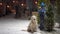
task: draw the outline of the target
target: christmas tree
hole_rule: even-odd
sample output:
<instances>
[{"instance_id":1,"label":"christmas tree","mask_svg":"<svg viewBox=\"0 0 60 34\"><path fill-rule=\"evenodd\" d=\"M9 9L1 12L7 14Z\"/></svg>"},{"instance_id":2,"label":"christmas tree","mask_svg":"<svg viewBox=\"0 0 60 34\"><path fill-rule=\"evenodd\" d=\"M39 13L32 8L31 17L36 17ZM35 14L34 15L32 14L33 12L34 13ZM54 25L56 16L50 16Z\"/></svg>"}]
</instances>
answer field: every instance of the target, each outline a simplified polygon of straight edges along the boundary
<instances>
[{"instance_id":1,"label":"christmas tree","mask_svg":"<svg viewBox=\"0 0 60 34\"><path fill-rule=\"evenodd\" d=\"M47 30L48 31L52 31L54 26L54 15L52 10L53 10L51 5L48 6L48 11L46 13L47 18L46 19L47 23L46 21L45 26Z\"/></svg>"}]
</instances>

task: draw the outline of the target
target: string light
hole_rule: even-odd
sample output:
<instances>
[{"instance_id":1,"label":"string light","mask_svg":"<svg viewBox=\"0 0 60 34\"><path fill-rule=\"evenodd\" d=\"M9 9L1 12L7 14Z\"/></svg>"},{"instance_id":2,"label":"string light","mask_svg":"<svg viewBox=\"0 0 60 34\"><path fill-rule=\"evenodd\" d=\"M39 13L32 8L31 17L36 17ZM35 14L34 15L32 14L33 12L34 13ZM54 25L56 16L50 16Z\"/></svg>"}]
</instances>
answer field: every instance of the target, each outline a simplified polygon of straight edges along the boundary
<instances>
[{"instance_id":1,"label":"string light","mask_svg":"<svg viewBox=\"0 0 60 34\"><path fill-rule=\"evenodd\" d=\"M11 6L7 5L8 8Z\"/></svg>"},{"instance_id":2,"label":"string light","mask_svg":"<svg viewBox=\"0 0 60 34\"><path fill-rule=\"evenodd\" d=\"M40 6L39 9L41 8Z\"/></svg>"},{"instance_id":3,"label":"string light","mask_svg":"<svg viewBox=\"0 0 60 34\"><path fill-rule=\"evenodd\" d=\"M21 5L23 6L25 4L22 3Z\"/></svg>"},{"instance_id":4,"label":"string light","mask_svg":"<svg viewBox=\"0 0 60 34\"><path fill-rule=\"evenodd\" d=\"M1 3L0 3L1 6L3 4Z\"/></svg>"},{"instance_id":5,"label":"string light","mask_svg":"<svg viewBox=\"0 0 60 34\"><path fill-rule=\"evenodd\" d=\"M15 3L15 1L12 2Z\"/></svg>"},{"instance_id":6,"label":"string light","mask_svg":"<svg viewBox=\"0 0 60 34\"><path fill-rule=\"evenodd\" d=\"M34 3L37 4L37 1Z\"/></svg>"}]
</instances>

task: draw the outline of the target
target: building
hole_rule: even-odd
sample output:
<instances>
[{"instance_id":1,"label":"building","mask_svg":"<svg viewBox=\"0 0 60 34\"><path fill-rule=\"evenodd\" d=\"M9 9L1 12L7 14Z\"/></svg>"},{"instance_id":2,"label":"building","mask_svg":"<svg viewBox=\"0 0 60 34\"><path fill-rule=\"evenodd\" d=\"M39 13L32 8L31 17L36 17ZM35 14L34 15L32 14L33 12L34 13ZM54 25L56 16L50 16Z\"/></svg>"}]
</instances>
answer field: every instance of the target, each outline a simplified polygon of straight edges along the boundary
<instances>
[{"instance_id":1,"label":"building","mask_svg":"<svg viewBox=\"0 0 60 34\"><path fill-rule=\"evenodd\" d=\"M16 14L19 16L22 16L25 15L23 16L28 15L32 14L32 10L33 12L36 7L37 9L37 1L39 0L0 0L0 14L3 15L1 14L6 15L7 15L11 13Z\"/></svg>"}]
</instances>

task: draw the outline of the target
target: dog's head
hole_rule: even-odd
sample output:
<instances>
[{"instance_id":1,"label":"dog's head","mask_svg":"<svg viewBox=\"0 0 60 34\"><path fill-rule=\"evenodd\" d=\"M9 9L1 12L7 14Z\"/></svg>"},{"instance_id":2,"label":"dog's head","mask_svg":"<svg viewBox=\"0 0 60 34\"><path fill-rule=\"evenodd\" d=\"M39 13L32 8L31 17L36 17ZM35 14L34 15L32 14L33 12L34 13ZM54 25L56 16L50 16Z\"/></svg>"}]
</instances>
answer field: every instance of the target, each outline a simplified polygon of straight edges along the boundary
<instances>
[{"instance_id":1,"label":"dog's head","mask_svg":"<svg viewBox=\"0 0 60 34\"><path fill-rule=\"evenodd\" d=\"M34 14L31 18L32 21L36 21L37 19L37 18Z\"/></svg>"}]
</instances>

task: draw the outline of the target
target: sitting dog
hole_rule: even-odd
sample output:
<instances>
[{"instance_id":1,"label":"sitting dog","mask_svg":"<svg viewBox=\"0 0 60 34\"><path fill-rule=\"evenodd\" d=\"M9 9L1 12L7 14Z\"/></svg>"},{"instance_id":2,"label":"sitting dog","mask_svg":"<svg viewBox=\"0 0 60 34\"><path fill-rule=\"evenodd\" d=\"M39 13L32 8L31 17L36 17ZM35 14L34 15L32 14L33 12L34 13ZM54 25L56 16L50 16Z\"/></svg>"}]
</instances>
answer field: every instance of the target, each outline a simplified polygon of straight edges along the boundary
<instances>
[{"instance_id":1,"label":"sitting dog","mask_svg":"<svg viewBox=\"0 0 60 34\"><path fill-rule=\"evenodd\" d=\"M30 24L29 25L27 31L32 33L37 31L38 26L37 22L37 18L34 14L31 18Z\"/></svg>"}]
</instances>

